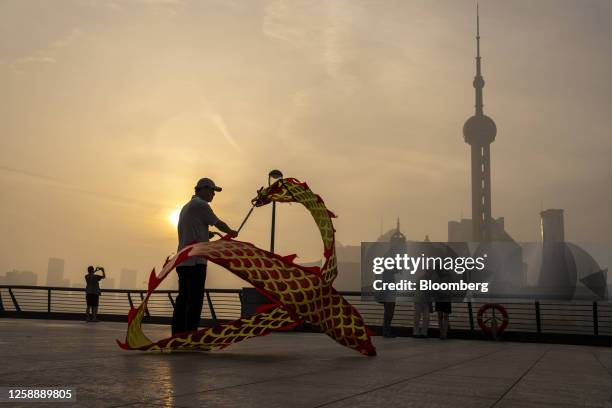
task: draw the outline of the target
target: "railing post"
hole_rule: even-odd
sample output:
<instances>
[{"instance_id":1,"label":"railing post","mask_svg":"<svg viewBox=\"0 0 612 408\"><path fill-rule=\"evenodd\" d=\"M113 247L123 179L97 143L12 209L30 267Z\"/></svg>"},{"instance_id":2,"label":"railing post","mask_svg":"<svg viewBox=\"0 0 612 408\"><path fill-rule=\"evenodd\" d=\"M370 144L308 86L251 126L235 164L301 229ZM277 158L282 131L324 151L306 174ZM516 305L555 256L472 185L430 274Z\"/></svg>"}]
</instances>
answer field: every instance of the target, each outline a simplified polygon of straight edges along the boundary
<instances>
[{"instance_id":1,"label":"railing post","mask_svg":"<svg viewBox=\"0 0 612 408\"><path fill-rule=\"evenodd\" d=\"M47 312L50 313L51 313L51 289L48 289L48 297Z\"/></svg>"},{"instance_id":2,"label":"railing post","mask_svg":"<svg viewBox=\"0 0 612 408\"><path fill-rule=\"evenodd\" d=\"M209 290L205 291L205 292L208 302L209 307L211 314L212 320L213 318L213 323L216 324L217 320L216 314L210 295Z\"/></svg>"},{"instance_id":3,"label":"railing post","mask_svg":"<svg viewBox=\"0 0 612 408\"><path fill-rule=\"evenodd\" d=\"M134 308L133 302L131 296L131 294L128 290L127 294L128 300L130 306L130 310Z\"/></svg>"},{"instance_id":4,"label":"railing post","mask_svg":"<svg viewBox=\"0 0 612 408\"><path fill-rule=\"evenodd\" d=\"M168 297L173 308L174 310L175 306L175 303L170 292L168 292Z\"/></svg>"},{"instance_id":5,"label":"railing post","mask_svg":"<svg viewBox=\"0 0 612 408\"><path fill-rule=\"evenodd\" d=\"M470 301L469 300L468 304L469 322L471 331L474 331L474 324L473 315L472 302Z\"/></svg>"},{"instance_id":6,"label":"railing post","mask_svg":"<svg viewBox=\"0 0 612 408\"><path fill-rule=\"evenodd\" d=\"M145 307L145 315L149 317L150 317L150 314L148 308L149 307ZM141 301L144 301L144 295L142 291L141 290L140 295Z\"/></svg>"},{"instance_id":7,"label":"railing post","mask_svg":"<svg viewBox=\"0 0 612 408\"><path fill-rule=\"evenodd\" d=\"M11 298L16 311L19 312L21 311L21 309L18 303L14 294L13 293L11 288L9 288L9 294Z\"/></svg>"},{"instance_id":8,"label":"railing post","mask_svg":"<svg viewBox=\"0 0 612 408\"><path fill-rule=\"evenodd\" d=\"M5 310L3 304L1 292L0 290L0 312L4 312Z\"/></svg>"},{"instance_id":9,"label":"railing post","mask_svg":"<svg viewBox=\"0 0 612 408\"><path fill-rule=\"evenodd\" d=\"M536 317L537 333L540 334L541 334L541 320L540 309L540 305L539 301L535 301L535 309Z\"/></svg>"},{"instance_id":10,"label":"railing post","mask_svg":"<svg viewBox=\"0 0 612 408\"><path fill-rule=\"evenodd\" d=\"M597 336L598 336L598 306L596 301L593 301L593 325L594 335Z\"/></svg>"}]
</instances>

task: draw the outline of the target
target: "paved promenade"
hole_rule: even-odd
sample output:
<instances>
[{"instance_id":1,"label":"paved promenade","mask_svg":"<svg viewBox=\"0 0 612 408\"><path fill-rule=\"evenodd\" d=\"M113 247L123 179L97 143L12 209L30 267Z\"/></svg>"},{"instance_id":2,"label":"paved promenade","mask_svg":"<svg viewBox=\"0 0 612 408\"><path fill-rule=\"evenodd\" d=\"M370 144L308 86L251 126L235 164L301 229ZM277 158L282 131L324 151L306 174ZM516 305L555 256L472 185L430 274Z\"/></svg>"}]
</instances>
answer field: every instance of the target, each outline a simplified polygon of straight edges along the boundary
<instances>
[{"instance_id":1,"label":"paved promenade","mask_svg":"<svg viewBox=\"0 0 612 408\"><path fill-rule=\"evenodd\" d=\"M116 346L114 339L124 337L125 324L43 320L0 319L0 386L61 386L77 388L76 404L62 403L54 406L150 407L359 407L612 407L612 349L579 346L452 340L398 338L392 339L374 338L380 356L369 358L338 345L324 335L281 333L247 341L218 352L178 352L161 354L123 351ZM150 325L144 329L154 340L167 335L170 327ZM49 406L53 404L29 403L22 406ZM0 406L17 406L0 402Z\"/></svg>"}]
</instances>

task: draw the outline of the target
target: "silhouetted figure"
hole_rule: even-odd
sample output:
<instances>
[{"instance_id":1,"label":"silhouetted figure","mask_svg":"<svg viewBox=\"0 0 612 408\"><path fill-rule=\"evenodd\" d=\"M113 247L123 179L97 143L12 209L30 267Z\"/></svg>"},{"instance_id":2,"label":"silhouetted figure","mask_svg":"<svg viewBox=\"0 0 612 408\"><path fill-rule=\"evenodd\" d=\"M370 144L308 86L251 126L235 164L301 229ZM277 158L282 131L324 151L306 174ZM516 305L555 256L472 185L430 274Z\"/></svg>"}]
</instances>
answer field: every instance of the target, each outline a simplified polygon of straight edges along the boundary
<instances>
[{"instance_id":1,"label":"silhouetted figure","mask_svg":"<svg viewBox=\"0 0 612 408\"><path fill-rule=\"evenodd\" d=\"M383 337L390 338L394 337L392 330L392 322L394 314L396 301L396 292L391 290L386 290L378 293L378 301L382 303L384 308L383 325ZM406 239L400 230L400 222L398 217L396 230L390 238L390 246L389 250L385 255L387 258L395 255L404 253L406 250ZM392 283L396 282L395 277L400 271L396 270L385 270L383 273L383 283Z\"/></svg>"},{"instance_id":2,"label":"silhouetted figure","mask_svg":"<svg viewBox=\"0 0 612 408\"><path fill-rule=\"evenodd\" d=\"M201 178L195 187L195 193L192 198L182 209L179 216L178 228L178 236L179 240L178 251L195 242L208 242L210 237L209 226L214 226L234 238L239 234L215 215L209 204L213 200L215 193L223 190L208 178ZM182 333L197 330L199 323L203 303L207 264L207 259L198 257L194 257L186 260L176 267L179 283L179 291L174 310L172 322L172 334Z\"/></svg>"},{"instance_id":3,"label":"silhouetted figure","mask_svg":"<svg viewBox=\"0 0 612 408\"><path fill-rule=\"evenodd\" d=\"M428 335L429 322L430 318L430 314L433 310L433 307L430 293L427 291L421 290L417 288L414 297L414 323L413 336L416 337L426 338ZM421 279L427 280L432 276L427 270Z\"/></svg>"},{"instance_id":4,"label":"silhouetted figure","mask_svg":"<svg viewBox=\"0 0 612 408\"><path fill-rule=\"evenodd\" d=\"M452 302L453 292L446 290L437 290L432 292L432 295L435 301L435 310L438 316L439 336L442 340L447 338L449 330L449 319L452 312ZM453 271L441 269L434 269L432 273L433 280L442 283L452 283L457 276L457 274ZM452 253L448 247L444 246L437 246L439 256L444 258L451 255Z\"/></svg>"},{"instance_id":5,"label":"silhouetted figure","mask_svg":"<svg viewBox=\"0 0 612 408\"><path fill-rule=\"evenodd\" d=\"M383 325L383 337L390 338L395 337L392 332L392 322L394 314L396 301L396 296L395 292L390 290L386 290L383 294L381 302L384 308ZM395 282L395 276L397 273L397 271L391 270L385 270L383 274L383 283L391 283Z\"/></svg>"},{"instance_id":6,"label":"silhouetted figure","mask_svg":"<svg viewBox=\"0 0 612 408\"><path fill-rule=\"evenodd\" d=\"M105 272L103 267L98 267L88 266L88 275L85 275L86 285L86 301L87 305L86 310L86 322L98 322L97 314L99 302L99 297L101 293L99 281L106 277ZM102 275L95 274L99 269L102 273Z\"/></svg>"},{"instance_id":7,"label":"silhouetted figure","mask_svg":"<svg viewBox=\"0 0 612 408\"><path fill-rule=\"evenodd\" d=\"M439 334L441 340L447 339L448 335L449 327L449 319L452 312L452 305L450 301L436 301L435 305L435 309L438 315L438 321L440 336Z\"/></svg>"}]
</instances>

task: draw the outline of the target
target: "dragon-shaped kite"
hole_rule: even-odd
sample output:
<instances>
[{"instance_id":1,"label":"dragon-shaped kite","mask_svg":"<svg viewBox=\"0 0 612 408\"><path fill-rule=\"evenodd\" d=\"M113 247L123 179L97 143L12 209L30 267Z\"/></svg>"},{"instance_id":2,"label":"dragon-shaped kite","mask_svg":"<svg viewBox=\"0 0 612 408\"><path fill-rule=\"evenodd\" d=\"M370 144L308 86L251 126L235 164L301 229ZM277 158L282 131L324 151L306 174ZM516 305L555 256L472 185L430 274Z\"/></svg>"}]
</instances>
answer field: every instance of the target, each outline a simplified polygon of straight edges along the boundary
<instances>
[{"instance_id":1,"label":"dragon-shaped kite","mask_svg":"<svg viewBox=\"0 0 612 408\"><path fill-rule=\"evenodd\" d=\"M167 261L159 275L153 270L149 278L148 291L141 305L131 309L128 315L128 328L125 342L116 341L121 347L128 350L219 349L249 338L266 335L275 330L288 330L304 322L320 330L341 344L369 356L377 355L370 338L370 333L358 311L331 286L338 273L335 249L335 232L331 218L336 216L328 210L320 196L312 192L307 184L292 178L279 179L266 189L262 188L252 202L256 207L275 202L297 202L309 210L320 231L324 246L324 262L322 267L306 267L293 263L296 255L282 256L261 249L250 243L235 240L225 237L216 241L197 243L187 246ZM143 333L141 325L150 296L163 280L175 267L186 259L194 256L205 257L210 261L222 266L251 284L261 293L270 300L270 304L260 307L255 315L191 332L179 334L154 342Z\"/></svg>"}]
</instances>

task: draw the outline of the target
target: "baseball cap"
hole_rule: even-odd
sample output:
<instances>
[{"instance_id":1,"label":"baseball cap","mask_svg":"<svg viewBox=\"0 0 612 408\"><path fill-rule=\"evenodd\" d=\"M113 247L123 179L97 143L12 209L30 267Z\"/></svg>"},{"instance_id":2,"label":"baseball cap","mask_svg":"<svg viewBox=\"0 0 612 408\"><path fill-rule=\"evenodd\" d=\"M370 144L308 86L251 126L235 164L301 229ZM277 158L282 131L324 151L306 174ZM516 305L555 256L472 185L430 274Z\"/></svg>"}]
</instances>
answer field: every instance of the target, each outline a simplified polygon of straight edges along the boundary
<instances>
[{"instance_id":1,"label":"baseball cap","mask_svg":"<svg viewBox=\"0 0 612 408\"><path fill-rule=\"evenodd\" d=\"M207 187L219 192L222 191L222 188L215 185L214 181L209 178L201 178L197 183L195 187L196 190L202 189Z\"/></svg>"}]
</instances>

